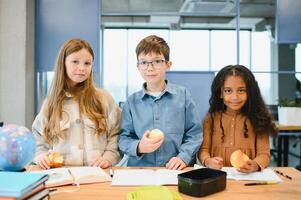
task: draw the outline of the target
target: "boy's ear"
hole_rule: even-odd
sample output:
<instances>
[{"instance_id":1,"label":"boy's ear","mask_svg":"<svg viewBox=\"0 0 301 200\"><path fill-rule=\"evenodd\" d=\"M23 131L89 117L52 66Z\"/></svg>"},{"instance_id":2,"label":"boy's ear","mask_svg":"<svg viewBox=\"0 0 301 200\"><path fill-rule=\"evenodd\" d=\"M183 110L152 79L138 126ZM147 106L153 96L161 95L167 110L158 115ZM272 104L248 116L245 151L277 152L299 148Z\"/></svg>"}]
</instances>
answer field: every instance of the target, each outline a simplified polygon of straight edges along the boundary
<instances>
[{"instance_id":1,"label":"boy's ear","mask_svg":"<svg viewBox=\"0 0 301 200\"><path fill-rule=\"evenodd\" d=\"M171 66L172 66L172 62L170 61L169 60L166 64L166 69L170 70Z\"/></svg>"}]
</instances>

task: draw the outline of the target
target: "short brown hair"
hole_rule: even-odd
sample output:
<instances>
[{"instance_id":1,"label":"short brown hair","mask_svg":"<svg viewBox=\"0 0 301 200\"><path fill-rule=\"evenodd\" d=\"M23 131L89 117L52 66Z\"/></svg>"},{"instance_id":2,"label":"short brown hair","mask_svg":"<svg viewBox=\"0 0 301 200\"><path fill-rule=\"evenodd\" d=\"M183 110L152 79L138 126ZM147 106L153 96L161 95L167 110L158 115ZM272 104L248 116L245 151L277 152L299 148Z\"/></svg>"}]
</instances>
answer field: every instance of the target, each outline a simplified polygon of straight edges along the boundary
<instances>
[{"instance_id":1,"label":"short brown hair","mask_svg":"<svg viewBox=\"0 0 301 200\"><path fill-rule=\"evenodd\" d=\"M163 55L166 61L169 61L169 47L165 40L162 38L155 35L151 35L145 38L140 41L136 48L136 55L138 60L138 57L141 53L146 54L152 53L161 54Z\"/></svg>"}]
</instances>

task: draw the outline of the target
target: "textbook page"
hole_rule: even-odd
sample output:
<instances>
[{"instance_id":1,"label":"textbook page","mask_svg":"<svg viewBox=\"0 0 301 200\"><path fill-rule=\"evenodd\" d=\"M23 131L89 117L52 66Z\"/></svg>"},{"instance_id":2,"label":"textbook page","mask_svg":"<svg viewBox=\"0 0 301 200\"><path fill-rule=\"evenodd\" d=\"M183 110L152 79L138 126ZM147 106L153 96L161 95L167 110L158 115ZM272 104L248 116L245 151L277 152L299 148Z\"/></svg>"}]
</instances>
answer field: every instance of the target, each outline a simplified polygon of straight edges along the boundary
<instances>
[{"instance_id":1,"label":"textbook page","mask_svg":"<svg viewBox=\"0 0 301 200\"><path fill-rule=\"evenodd\" d=\"M46 182L46 187L52 187L71 184L83 184L100 182L104 182L111 181L111 177L99 167L71 167L65 168L67 167L64 167L60 168L55 168L47 170L39 171L34 171L37 173L42 173L49 174L50 178Z\"/></svg>"},{"instance_id":2,"label":"textbook page","mask_svg":"<svg viewBox=\"0 0 301 200\"><path fill-rule=\"evenodd\" d=\"M49 179L46 181L45 186L48 187L52 187L64 185L73 184L74 182L73 178L69 172L68 168L61 167L63 168L55 168L46 170L38 171L33 171L33 173L40 173L47 174L49 175Z\"/></svg>"},{"instance_id":3,"label":"textbook page","mask_svg":"<svg viewBox=\"0 0 301 200\"><path fill-rule=\"evenodd\" d=\"M112 183L113 186L129 186L150 185L177 185L178 183L177 174L181 173L186 171L175 170L161 169L156 170L148 169L132 169L128 170L124 169L119 169L121 170L116 170L115 169L113 178Z\"/></svg>"},{"instance_id":4,"label":"textbook page","mask_svg":"<svg viewBox=\"0 0 301 200\"><path fill-rule=\"evenodd\" d=\"M77 183L83 184L88 183L107 182L108 182L112 180L112 179L104 170L99 167L70 167L68 168L74 178L76 184Z\"/></svg>"},{"instance_id":5,"label":"textbook page","mask_svg":"<svg viewBox=\"0 0 301 200\"><path fill-rule=\"evenodd\" d=\"M282 182L282 179L278 177L278 175L270 168L262 169L264 170L256 172L250 173L243 173L238 171L233 167L223 167L221 170L227 173L227 179L241 180L258 181L271 181ZM205 167L195 164L194 167L194 169L204 168Z\"/></svg>"}]
</instances>

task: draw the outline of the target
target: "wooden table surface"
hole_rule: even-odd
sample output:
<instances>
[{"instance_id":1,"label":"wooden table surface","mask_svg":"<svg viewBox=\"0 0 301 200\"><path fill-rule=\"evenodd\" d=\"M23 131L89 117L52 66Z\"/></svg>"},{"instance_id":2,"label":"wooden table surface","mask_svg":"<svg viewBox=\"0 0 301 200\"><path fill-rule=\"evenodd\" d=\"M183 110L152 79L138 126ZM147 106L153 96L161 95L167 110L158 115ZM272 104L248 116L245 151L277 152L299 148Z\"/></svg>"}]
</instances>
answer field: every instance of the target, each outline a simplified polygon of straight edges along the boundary
<instances>
[{"instance_id":1,"label":"wooden table surface","mask_svg":"<svg viewBox=\"0 0 301 200\"><path fill-rule=\"evenodd\" d=\"M280 176L283 181L282 183L273 185L268 185L246 186L244 184L250 181L243 181L227 180L226 190L201 198L203 199L222 200L288 200L292 199L301 200L301 172L291 167L276 167L276 169L292 177L294 179L290 180L284 177ZM80 185L80 190L75 186L69 186L57 187L58 191L50 194L50 200L88 200L92 199L107 200L125 200L127 193L133 191L137 187L133 187L123 186L124 187L111 186L111 182L104 183L97 183L92 184ZM180 193L183 199L186 200L201 199L199 198L193 197ZM166 186L171 190L177 191L177 186ZM193 168L191 168L185 168L189 170Z\"/></svg>"}]
</instances>

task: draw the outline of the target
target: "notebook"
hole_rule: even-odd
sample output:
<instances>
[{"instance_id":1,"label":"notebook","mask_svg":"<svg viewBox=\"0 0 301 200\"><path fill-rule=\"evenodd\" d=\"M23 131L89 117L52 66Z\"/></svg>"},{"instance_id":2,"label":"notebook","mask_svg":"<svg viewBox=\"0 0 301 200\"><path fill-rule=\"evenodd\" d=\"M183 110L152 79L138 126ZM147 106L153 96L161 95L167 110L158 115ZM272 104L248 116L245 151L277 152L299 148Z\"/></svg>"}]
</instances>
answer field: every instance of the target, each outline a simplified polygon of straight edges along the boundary
<instances>
[{"instance_id":1,"label":"notebook","mask_svg":"<svg viewBox=\"0 0 301 200\"><path fill-rule=\"evenodd\" d=\"M27 199L26 197L26 200L44 200L49 199L49 190L48 188L44 188L44 189L36 193L31 196L30 195Z\"/></svg>"},{"instance_id":2,"label":"notebook","mask_svg":"<svg viewBox=\"0 0 301 200\"><path fill-rule=\"evenodd\" d=\"M84 184L102 182L107 182L112 180L110 176L103 170L99 167L71 167L65 168L67 167L64 167L60 168L55 168L47 170L40 171L36 171L33 173L39 173L48 174L50 177L48 181L46 183L46 187L52 187L71 184Z\"/></svg>"},{"instance_id":3,"label":"notebook","mask_svg":"<svg viewBox=\"0 0 301 200\"><path fill-rule=\"evenodd\" d=\"M249 173L243 173L238 171L233 167L222 167L222 169L221 170L227 173L227 179L241 180L258 181L275 181L279 183L282 182L281 178L279 178L275 172L270 168L267 168L257 172ZM204 167L196 164L194 165L194 169L202 168Z\"/></svg>"},{"instance_id":4,"label":"notebook","mask_svg":"<svg viewBox=\"0 0 301 200\"><path fill-rule=\"evenodd\" d=\"M45 181L49 179L48 175L44 174L40 174L24 172L7 172L3 171L1 172L0 173L0 196L3 197L13 197L17 199L26 196L34 190L38 188L40 188L44 187L44 185Z\"/></svg>"},{"instance_id":5,"label":"notebook","mask_svg":"<svg viewBox=\"0 0 301 200\"><path fill-rule=\"evenodd\" d=\"M118 170L115 170L111 186L128 186L149 185L177 185L178 183L178 177L177 179L178 174L185 172L185 171L176 170L162 169L153 170L153 169L122 169Z\"/></svg>"}]
</instances>

